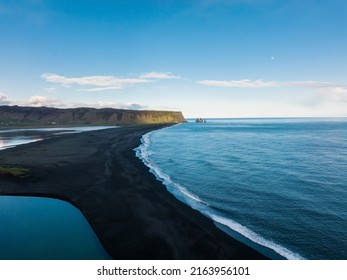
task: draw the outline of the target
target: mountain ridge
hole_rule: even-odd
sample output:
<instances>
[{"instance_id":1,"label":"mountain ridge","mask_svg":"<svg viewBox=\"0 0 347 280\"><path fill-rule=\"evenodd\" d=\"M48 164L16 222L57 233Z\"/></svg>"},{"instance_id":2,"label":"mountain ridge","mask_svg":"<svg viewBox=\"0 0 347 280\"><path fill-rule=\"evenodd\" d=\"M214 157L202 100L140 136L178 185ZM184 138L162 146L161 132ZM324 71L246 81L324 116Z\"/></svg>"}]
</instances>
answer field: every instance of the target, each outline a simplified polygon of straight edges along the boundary
<instances>
[{"instance_id":1,"label":"mountain ridge","mask_svg":"<svg viewBox=\"0 0 347 280\"><path fill-rule=\"evenodd\" d=\"M86 107L72 108L65 109L50 107L33 107L9 106L5 105L0 107L0 126L29 126L34 125L42 126L65 125L127 125L150 124L170 124L186 122L182 112L176 111L137 110L106 108L99 109Z\"/></svg>"}]
</instances>

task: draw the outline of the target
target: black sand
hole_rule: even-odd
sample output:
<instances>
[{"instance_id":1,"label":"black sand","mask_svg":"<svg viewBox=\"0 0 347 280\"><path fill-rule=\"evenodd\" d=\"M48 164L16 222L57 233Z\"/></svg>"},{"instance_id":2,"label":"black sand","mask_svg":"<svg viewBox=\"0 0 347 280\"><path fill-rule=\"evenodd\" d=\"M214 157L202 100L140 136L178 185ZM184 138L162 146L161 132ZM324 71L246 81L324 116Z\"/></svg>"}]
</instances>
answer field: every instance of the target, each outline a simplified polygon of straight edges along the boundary
<instances>
[{"instance_id":1,"label":"black sand","mask_svg":"<svg viewBox=\"0 0 347 280\"><path fill-rule=\"evenodd\" d=\"M0 151L0 165L15 165L32 169L32 176L28 179L0 178L0 195L27 195L53 197L65 200L79 208L94 229L107 252L115 259L266 259L260 253L233 239L217 228L212 221L179 201L155 178L135 155L133 149L140 145L140 139L142 135L161 126L133 126L73 134Z\"/></svg>"}]
</instances>

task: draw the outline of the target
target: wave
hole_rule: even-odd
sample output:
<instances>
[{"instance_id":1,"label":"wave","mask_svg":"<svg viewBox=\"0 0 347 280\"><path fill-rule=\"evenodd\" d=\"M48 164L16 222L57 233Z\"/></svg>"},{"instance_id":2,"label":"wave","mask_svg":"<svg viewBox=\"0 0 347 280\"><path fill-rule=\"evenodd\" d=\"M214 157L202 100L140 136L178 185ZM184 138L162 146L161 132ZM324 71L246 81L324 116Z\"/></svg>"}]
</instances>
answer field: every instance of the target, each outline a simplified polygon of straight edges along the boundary
<instances>
[{"instance_id":1,"label":"wave","mask_svg":"<svg viewBox=\"0 0 347 280\"><path fill-rule=\"evenodd\" d=\"M268 240L256 233L244 226L230 219L225 218L215 214L209 213L204 213L209 217L216 222L224 225L236 232L237 232L248 239L258 244L271 249L280 255L284 257L289 260L300 260L304 259L299 253L295 253L276 243L272 241Z\"/></svg>"},{"instance_id":2,"label":"wave","mask_svg":"<svg viewBox=\"0 0 347 280\"><path fill-rule=\"evenodd\" d=\"M176 197L204 215L216 222L223 225L236 232L255 243L273 250L280 255L289 260L297 260L304 259L300 254L293 252L278 244L270 240L268 240L244 226L231 219L222 216L208 206L210 205L178 183L173 181L168 174L167 174L157 166L150 160L150 152L149 148L151 143L150 136L157 131L152 131L142 136L140 146L134 149L138 158L145 164L156 177L160 181L167 187L169 191L173 193Z\"/></svg>"},{"instance_id":3,"label":"wave","mask_svg":"<svg viewBox=\"0 0 347 280\"><path fill-rule=\"evenodd\" d=\"M138 148L134 149L136 152L136 156L141 159L146 166L150 168L150 172L154 174L158 180L162 182L165 186L173 188L175 190L181 192L175 194L188 203L187 198L192 200L195 202L208 206L208 204L195 195L190 192L184 187L178 183L174 182L166 173L161 170L158 166L154 165L150 159L149 149L150 143L150 135L156 131L152 131L142 136L141 140L141 144Z\"/></svg>"}]
</instances>

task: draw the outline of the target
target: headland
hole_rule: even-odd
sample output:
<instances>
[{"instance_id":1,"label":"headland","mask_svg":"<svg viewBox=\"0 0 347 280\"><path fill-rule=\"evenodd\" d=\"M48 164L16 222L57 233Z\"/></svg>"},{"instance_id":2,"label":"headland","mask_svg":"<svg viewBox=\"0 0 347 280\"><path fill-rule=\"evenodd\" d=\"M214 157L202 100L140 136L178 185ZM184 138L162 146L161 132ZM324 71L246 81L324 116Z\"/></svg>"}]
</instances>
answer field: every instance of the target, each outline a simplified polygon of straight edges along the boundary
<instances>
[{"instance_id":1,"label":"headland","mask_svg":"<svg viewBox=\"0 0 347 280\"><path fill-rule=\"evenodd\" d=\"M141 125L146 124L181 123L186 121L181 112L175 111L138 110L131 110L108 108L104 108L100 109L83 107L77 108L64 109L48 107L32 107L10 106L0 106L0 127L6 128L17 127L48 127L90 125Z\"/></svg>"}]
</instances>

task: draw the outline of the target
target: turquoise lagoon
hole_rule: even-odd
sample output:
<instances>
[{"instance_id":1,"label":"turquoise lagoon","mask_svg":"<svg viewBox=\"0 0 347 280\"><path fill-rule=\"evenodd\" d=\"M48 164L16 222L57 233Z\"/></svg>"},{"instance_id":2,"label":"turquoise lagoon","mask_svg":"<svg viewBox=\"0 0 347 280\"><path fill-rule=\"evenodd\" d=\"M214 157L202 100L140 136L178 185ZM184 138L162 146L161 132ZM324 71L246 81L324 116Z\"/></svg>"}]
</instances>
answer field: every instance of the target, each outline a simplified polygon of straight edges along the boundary
<instances>
[{"instance_id":1,"label":"turquoise lagoon","mask_svg":"<svg viewBox=\"0 0 347 280\"><path fill-rule=\"evenodd\" d=\"M63 259L72 260L93 259L91 260L104 259L112 259L103 247L89 223L80 211L68 202L52 198L21 196L0 196L0 259L15 260L21 259L26 260L34 259L39 260L56 260ZM106 126L94 126L89 127L50 128L34 129L22 129L0 130L0 149L12 148L16 146L46 139L68 133L72 133L111 128Z\"/></svg>"}]
</instances>

